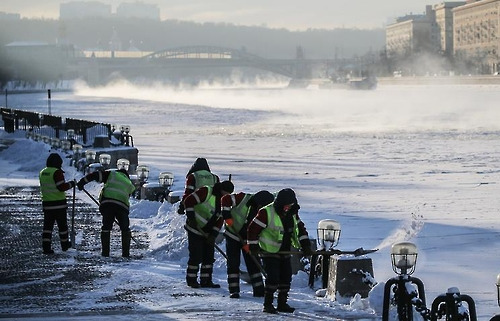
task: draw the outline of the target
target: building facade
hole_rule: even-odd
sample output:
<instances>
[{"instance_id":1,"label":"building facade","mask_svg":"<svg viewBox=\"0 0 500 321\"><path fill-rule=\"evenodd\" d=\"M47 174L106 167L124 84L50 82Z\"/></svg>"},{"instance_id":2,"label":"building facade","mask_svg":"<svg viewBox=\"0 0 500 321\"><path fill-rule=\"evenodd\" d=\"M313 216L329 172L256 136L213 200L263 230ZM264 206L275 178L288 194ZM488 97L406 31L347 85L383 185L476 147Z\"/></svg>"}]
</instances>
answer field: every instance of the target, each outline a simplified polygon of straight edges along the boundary
<instances>
[{"instance_id":1,"label":"building facade","mask_svg":"<svg viewBox=\"0 0 500 321\"><path fill-rule=\"evenodd\" d=\"M434 13L431 6L426 6L426 13L422 15L411 15L400 18L398 18L396 22L387 26L386 29L386 49L388 58L410 56L416 53L423 52L433 52L438 50L437 35L434 30L435 26L435 20Z\"/></svg>"},{"instance_id":2,"label":"building facade","mask_svg":"<svg viewBox=\"0 0 500 321\"><path fill-rule=\"evenodd\" d=\"M433 6L433 10L435 13L435 22L437 35L436 35L440 50L441 53L450 58L454 53L454 41L453 32L454 28L453 23L453 14L452 9L463 5L467 2L463 1L458 2L445 2Z\"/></svg>"},{"instance_id":3,"label":"building facade","mask_svg":"<svg viewBox=\"0 0 500 321\"><path fill-rule=\"evenodd\" d=\"M468 3L462 6L453 9L454 23L454 54L456 58L467 60L473 60L480 63L478 72L487 73L499 73L499 66L500 26L499 22L500 16L500 0L481 0Z\"/></svg>"}]
</instances>

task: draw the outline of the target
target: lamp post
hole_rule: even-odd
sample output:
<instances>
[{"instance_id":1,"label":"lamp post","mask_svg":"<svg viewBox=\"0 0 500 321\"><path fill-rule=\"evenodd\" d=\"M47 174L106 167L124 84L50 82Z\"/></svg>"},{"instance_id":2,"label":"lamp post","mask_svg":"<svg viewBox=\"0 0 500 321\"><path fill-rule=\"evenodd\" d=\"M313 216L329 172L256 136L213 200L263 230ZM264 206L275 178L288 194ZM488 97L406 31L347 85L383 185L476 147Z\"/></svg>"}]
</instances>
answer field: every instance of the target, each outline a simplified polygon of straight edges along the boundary
<instances>
[{"instance_id":1,"label":"lamp post","mask_svg":"<svg viewBox=\"0 0 500 321\"><path fill-rule=\"evenodd\" d=\"M400 242L402 243L397 243L392 246L391 253L392 266L393 270L396 274L403 275L409 275L413 274L415 270L417 257L418 253L415 244L408 242Z\"/></svg>"},{"instance_id":2,"label":"lamp post","mask_svg":"<svg viewBox=\"0 0 500 321\"><path fill-rule=\"evenodd\" d=\"M75 142L75 130L73 129L69 129L66 131L67 141L68 139L71 143L71 149L72 147Z\"/></svg>"},{"instance_id":3,"label":"lamp post","mask_svg":"<svg viewBox=\"0 0 500 321\"><path fill-rule=\"evenodd\" d=\"M102 166L105 169L109 169L111 161L111 155L109 154L104 153L99 155L99 162Z\"/></svg>"},{"instance_id":4,"label":"lamp post","mask_svg":"<svg viewBox=\"0 0 500 321\"><path fill-rule=\"evenodd\" d=\"M331 250L338 244L341 232L341 227L340 223L332 219L325 219L318 222L317 235L320 250L324 250L326 249ZM316 276L321 276L322 280L322 288L326 288L328 285L328 274L330 262L330 256L334 254L332 251L332 254L313 254L311 257L309 279L309 286L313 289Z\"/></svg>"},{"instance_id":5,"label":"lamp post","mask_svg":"<svg viewBox=\"0 0 500 321\"><path fill-rule=\"evenodd\" d=\"M418 253L416 245L409 242L400 242L393 245L391 249L391 257L392 269L398 276L390 279L386 283L384 289L383 311L382 320L389 321L389 312L391 304L396 305L398 317L399 321L409 321L413 320L413 306L421 314L424 319L428 320L430 317L430 311L426 308L425 297L425 292L423 282L419 279L411 276L415 270Z\"/></svg>"},{"instance_id":6,"label":"lamp post","mask_svg":"<svg viewBox=\"0 0 500 321\"><path fill-rule=\"evenodd\" d=\"M161 172L158 179L159 181L159 185L163 187L168 188L173 184L174 177L173 173L169 172Z\"/></svg>"},{"instance_id":7,"label":"lamp post","mask_svg":"<svg viewBox=\"0 0 500 321\"><path fill-rule=\"evenodd\" d=\"M317 234L318 236L318 242L321 250L326 249L326 245L329 245L328 249L331 249L337 245L339 241L341 230L340 223L332 219L325 219L318 222Z\"/></svg>"},{"instance_id":8,"label":"lamp post","mask_svg":"<svg viewBox=\"0 0 500 321\"><path fill-rule=\"evenodd\" d=\"M117 164L116 165L118 170L123 169L124 169L128 172L130 164L130 161L128 159L122 158L117 160Z\"/></svg>"},{"instance_id":9,"label":"lamp post","mask_svg":"<svg viewBox=\"0 0 500 321\"><path fill-rule=\"evenodd\" d=\"M130 146L130 144L131 136L129 135L130 131L130 125L121 125L120 127L120 131L121 131L123 136L125 140L124 141L125 146ZM132 144L133 146L133 143Z\"/></svg>"}]
</instances>

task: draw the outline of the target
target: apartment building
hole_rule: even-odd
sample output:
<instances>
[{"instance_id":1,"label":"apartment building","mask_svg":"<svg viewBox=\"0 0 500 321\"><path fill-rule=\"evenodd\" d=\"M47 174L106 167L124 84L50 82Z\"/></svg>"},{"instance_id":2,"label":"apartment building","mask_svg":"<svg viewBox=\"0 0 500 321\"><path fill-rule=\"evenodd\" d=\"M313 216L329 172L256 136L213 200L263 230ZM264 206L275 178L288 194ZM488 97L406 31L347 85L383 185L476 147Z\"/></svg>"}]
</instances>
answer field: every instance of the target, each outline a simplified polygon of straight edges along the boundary
<instances>
[{"instance_id":1,"label":"apartment building","mask_svg":"<svg viewBox=\"0 0 500 321\"><path fill-rule=\"evenodd\" d=\"M436 32L432 30L435 28L435 16L431 6L426 6L426 13L421 15L408 15L397 19L395 23L391 24L386 27L386 48L388 57L409 56L416 53L426 51L434 51L438 50L438 46Z\"/></svg>"},{"instance_id":2,"label":"apartment building","mask_svg":"<svg viewBox=\"0 0 500 321\"><path fill-rule=\"evenodd\" d=\"M457 7L462 6L467 3L464 1L459 1L457 2L444 2L433 6L433 10L435 14L435 30L437 33L436 37L439 44L439 48L441 53L450 58L454 53L454 43L453 32L454 28L453 19L453 9Z\"/></svg>"},{"instance_id":3,"label":"apartment building","mask_svg":"<svg viewBox=\"0 0 500 321\"><path fill-rule=\"evenodd\" d=\"M500 26L499 22L500 16L500 0L482 0L480 1L469 1L464 5L453 9L454 25L454 55L458 58L478 61L482 64L483 72L497 73L499 71L500 31Z\"/></svg>"}]
</instances>

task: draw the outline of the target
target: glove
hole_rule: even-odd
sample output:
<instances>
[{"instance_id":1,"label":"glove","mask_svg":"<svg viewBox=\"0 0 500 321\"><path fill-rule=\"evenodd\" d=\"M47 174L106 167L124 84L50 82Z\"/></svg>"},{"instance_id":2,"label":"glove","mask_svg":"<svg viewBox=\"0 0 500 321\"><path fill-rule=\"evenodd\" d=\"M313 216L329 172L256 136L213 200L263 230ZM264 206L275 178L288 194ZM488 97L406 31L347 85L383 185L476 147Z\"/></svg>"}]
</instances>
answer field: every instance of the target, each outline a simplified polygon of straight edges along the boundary
<instances>
[{"instance_id":1,"label":"glove","mask_svg":"<svg viewBox=\"0 0 500 321\"><path fill-rule=\"evenodd\" d=\"M250 251L250 247L249 244L244 244L242 247L243 251L247 253L251 252Z\"/></svg>"},{"instance_id":2,"label":"glove","mask_svg":"<svg viewBox=\"0 0 500 321\"><path fill-rule=\"evenodd\" d=\"M193 218L189 218L189 216L186 220L186 225L196 230L198 227L195 219Z\"/></svg>"},{"instance_id":3,"label":"glove","mask_svg":"<svg viewBox=\"0 0 500 321\"><path fill-rule=\"evenodd\" d=\"M260 252L260 246L257 244L249 244L249 249L248 253L251 255L255 256L259 254Z\"/></svg>"},{"instance_id":4,"label":"glove","mask_svg":"<svg viewBox=\"0 0 500 321\"><path fill-rule=\"evenodd\" d=\"M304 246L306 247L302 247L302 252L304 256L312 256L313 254L313 252L310 246Z\"/></svg>"},{"instance_id":5,"label":"glove","mask_svg":"<svg viewBox=\"0 0 500 321\"><path fill-rule=\"evenodd\" d=\"M230 227L233 226L234 222L235 221L231 218L229 218L225 220L225 224Z\"/></svg>"},{"instance_id":6,"label":"glove","mask_svg":"<svg viewBox=\"0 0 500 321\"><path fill-rule=\"evenodd\" d=\"M76 185L76 180L72 180L68 182L70 184L71 188L74 188Z\"/></svg>"},{"instance_id":7,"label":"glove","mask_svg":"<svg viewBox=\"0 0 500 321\"><path fill-rule=\"evenodd\" d=\"M79 190L82 191L84 188L85 182L83 178L82 179L81 178L77 184L76 184Z\"/></svg>"},{"instance_id":8,"label":"glove","mask_svg":"<svg viewBox=\"0 0 500 321\"><path fill-rule=\"evenodd\" d=\"M184 214L185 212L184 204L181 202L179 205L177 212L180 215Z\"/></svg>"}]
</instances>

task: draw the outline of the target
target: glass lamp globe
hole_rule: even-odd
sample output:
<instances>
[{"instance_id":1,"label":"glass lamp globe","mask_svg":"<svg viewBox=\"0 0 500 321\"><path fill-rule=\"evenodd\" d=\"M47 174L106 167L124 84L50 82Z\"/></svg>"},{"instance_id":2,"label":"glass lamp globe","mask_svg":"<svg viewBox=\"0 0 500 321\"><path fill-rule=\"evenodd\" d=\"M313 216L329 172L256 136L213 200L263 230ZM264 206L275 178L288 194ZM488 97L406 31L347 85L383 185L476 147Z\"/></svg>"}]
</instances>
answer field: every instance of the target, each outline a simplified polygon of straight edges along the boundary
<instances>
[{"instance_id":1,"label":"glass lamp globe","mask_svg":"<svg viewBox=\"0 0 500 321\"><path fill-rule=\"evenodd\" d=\"M61 146L63 150L67 151L70 150L71 146L71 142L67 140L62 140L61 142Z\"/></svg>"},{"instance_id":2,"label":"glass lamp globe","mask_svg":"<svg viewBox=\"0 0 500 321\"><path fill-rule=\"evenodd\" d=\"M79 155L82 152L83 146L79 144L74 144L72 150L73 148L73 151L75 155Z\"/></svg>"},{"instance_id":3,"label":"glass lamp globe","mask_svg":"<svg viewBox=\"0 0 500 321\"><path fill-rule=\"evenodd\" d=\"M318 226L317 230L318 240L319 244L322 249L325 249L327 244L329 245L328 248L330 249L337 245L339 241L341 231L341 227L340 223L332 219L325 219L318 222Z\"/></svg>"},{"instance_id":4,"label":"glass lamp globe","mask_svg":"<svg viewBox=\"0 0 500 321\"><path fill-rule=\"evenodd\" d=\"M165 186L167 187L172 185L173 183L174 177L173 173L169 172L161 172L159 175L159 185L161 186Z\"/></svg>"},{"instance_id":5,"label":"glass lamp globe","mask_svg":"<svg viewBox=\"0 0 500 321\"><path fill-rule=\"evenodd\" d=\"M99 163L105 167L105 168L109 167L109 166L111 162L111 155L109 154L104 153L99 155Z\"/></svg>"},{"instance_id":6,"label":"glass lamp globe","mask_svg":"<svg viewBox=\"0 0 500 321\"><path fill-rule=\"evenodd\" d=\"M85 157L87 161L88 164L93 163L95 162L96 158L96 151L92 150L87 150L85 153Z\"/></svg>"},{"instance_id":7,"label":"glass lamp globe","mask_svg":"<svg viewBox=\"0 0 500 321\"><path fill-rule=\"evenodd\" d=\"M129 170L130 162L128 159L122 158L117 160L117 170L124 169L127 171Z\"/></svg>"},{"instance_id":8,"label":"glass lamp globe","mask_svg":"<svg viewBox=\"0 0 500 321\"><path fill-rule=\"evenodd\" d=\"M149 167L145 165L138 165L136 169L137 175L140 181L147 181L147 180L149 176Z\"/></svg>"},{"instance_id":9,"label":"glass lamp globe","mask_svg":"<svg viewBox=\"0 0 500 321\"><path fill-rule=\"evenodd\" d=\"M67 139L70 140L74 139L75 135L75 133L74 129L68 129L67 132Z\"/></svg>"},{"instance_id":10,"label":"glass lamp globe","mask_svg":"<svg viewBox=\"0 0 500 321\"><path fill-rule=\"evenodd\" d=\"M392 266L395 273L400 274L406 274L410 275L414 272L418 253L416 245L410 242L401 242L393 245L391 250Z\"/></svg>"}]
</instances>

